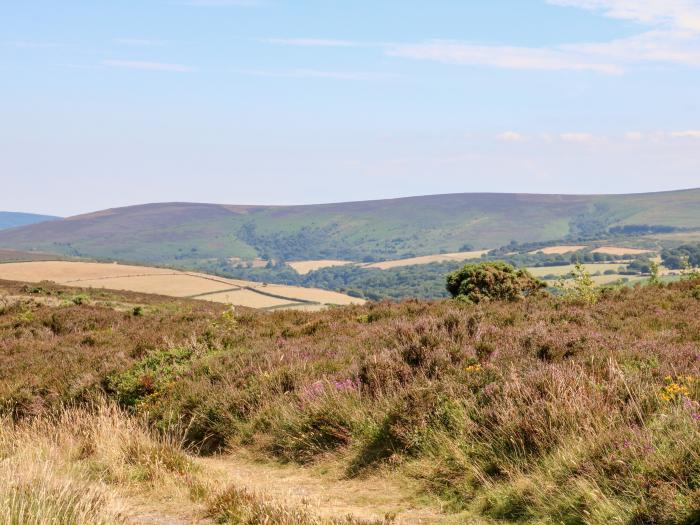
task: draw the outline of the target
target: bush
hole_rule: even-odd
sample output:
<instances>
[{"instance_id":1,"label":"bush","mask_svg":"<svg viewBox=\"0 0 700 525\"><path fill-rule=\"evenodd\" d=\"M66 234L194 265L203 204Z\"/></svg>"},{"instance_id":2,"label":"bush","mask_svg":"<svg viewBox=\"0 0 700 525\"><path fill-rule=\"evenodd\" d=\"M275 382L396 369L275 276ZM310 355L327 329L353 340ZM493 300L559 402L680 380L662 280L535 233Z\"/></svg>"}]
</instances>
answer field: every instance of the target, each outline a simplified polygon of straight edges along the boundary
<instances>
[{"instance_id":1,"label":"bush","mask_svg":"<svg viewBox=\"0 0 700 525\"><path fill-rule=\"evenodd\" d=\"M484 300L499 300L514 301L533 294L546 287L545 283L533 277L527 270L515 268L507 263L497 261L472 264L468 264L451 273L447 277L447 290L453 297L469 302L477 303Z\"/></svg>"}]
</instances>

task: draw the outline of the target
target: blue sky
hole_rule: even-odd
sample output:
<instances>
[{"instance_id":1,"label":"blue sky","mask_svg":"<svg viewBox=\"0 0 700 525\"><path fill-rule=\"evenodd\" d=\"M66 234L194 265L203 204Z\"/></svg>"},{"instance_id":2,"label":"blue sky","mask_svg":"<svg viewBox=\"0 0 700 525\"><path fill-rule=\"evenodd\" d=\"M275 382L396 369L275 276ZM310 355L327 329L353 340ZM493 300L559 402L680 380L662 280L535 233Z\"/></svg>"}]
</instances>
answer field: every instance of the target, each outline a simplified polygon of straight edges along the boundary
<instances>
[{"instance_id":1,"label":"blue sky","mask_svg":"<svg viewBox=\"0 0 700 525\"><path fill-rule=\"evenodd\" d=\"M115 206L158 201L287 204L355 200L423 194L477 191L567 193L616 193L700 187L700 0L197 0L6 0L0 3L0 208L67 215Z\"/></svg>"}]
</instances>

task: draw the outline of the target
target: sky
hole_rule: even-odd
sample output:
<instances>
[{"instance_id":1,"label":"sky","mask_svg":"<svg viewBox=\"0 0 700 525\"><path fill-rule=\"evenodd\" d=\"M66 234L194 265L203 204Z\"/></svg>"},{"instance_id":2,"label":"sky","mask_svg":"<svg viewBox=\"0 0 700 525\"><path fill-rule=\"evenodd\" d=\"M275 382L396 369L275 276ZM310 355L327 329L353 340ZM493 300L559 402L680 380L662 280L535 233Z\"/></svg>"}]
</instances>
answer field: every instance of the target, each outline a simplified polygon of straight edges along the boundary
<instances>
[{"instance_id":1,"label":"sky","mask_svg":"<svg viewBox=\"0 0 700 525\"><path fill-rule=\"evenodd\" d=\"M700 0L119 0L1 0L0 5L0 210L69 215L137 203L177 201L241 204L305 204L457 192L624 193L700 187Z\"/></svg>"}]
</instances>

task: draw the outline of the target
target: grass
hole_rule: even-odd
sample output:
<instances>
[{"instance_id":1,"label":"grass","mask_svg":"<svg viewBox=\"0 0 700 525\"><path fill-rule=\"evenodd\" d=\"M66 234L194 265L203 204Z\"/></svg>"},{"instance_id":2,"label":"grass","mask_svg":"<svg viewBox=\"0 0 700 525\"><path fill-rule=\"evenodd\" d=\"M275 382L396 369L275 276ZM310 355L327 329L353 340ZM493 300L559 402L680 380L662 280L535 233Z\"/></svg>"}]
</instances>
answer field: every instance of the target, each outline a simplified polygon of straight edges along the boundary
<instances>
[{"instance_id":1,"label":"grass","mask_svg":"<svg viewBox=\"0 0 700 525\"><path fill-rule=\"evenodd\" d=\"M455 301L378 303L313 313L229 311L217 305L126 294L104 297L88 291L82 303L48 301L76 293L48 285L33 294L12 283L0 283L8 298L0 312L0 408L19 425L31 424L37 414L59 412L66 403L89 407L92 397L106 395L146 427L148 438L131 447L103 432L105 446L88 446L87 461L101 484L153 486L173 478L197 477L179 444L201 455L241 448L261 458L342 471L350 480L388 471L416 482L421 490L414 498L437 497L448 511L485 523L698 523L700 513L700 281L606 290L593 303L546 296L513 303L461 304ZM260 523L260 511L283 521L306 511L234 488L204 489L203 504L215 518ZM143 315L133 315L133 304L142 301ZM19 443L21 439L7 438L1 443Z\"/></svg>"}]
</instances>

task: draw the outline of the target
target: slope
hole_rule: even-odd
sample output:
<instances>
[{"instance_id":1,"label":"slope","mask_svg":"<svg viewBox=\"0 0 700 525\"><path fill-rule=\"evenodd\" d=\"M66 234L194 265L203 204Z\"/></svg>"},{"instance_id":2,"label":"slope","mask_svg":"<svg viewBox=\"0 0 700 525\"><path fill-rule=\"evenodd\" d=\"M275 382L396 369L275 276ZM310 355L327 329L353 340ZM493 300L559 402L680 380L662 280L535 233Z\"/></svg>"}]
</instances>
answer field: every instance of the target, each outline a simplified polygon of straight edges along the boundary
<instances>
[{"instance_id":1,"label":"slope","mask_svg":"<svg viewBox=\"0 0 700 525\"><path fill-rule=\"evenodd\" d=\"M213 204L170 203L141 205L103 211L0 232L0 247L48 251L65 255L99 257L128 261L195 266L197 262L236 257L247 259L256 257L290 260L336 259L360 261L383 260L502 246L510 241L533 242L595 234L631 225L652 225L661 231L700 228L700 189L659 193L591 196L515 194L453 194L358 202L299 206L232 206Z\"/></svg>"},{"instance_id":2,"label":"slope","mask_svg":"<svg viewBox=\"0 0 700 525\"><path fill-rule=\"evenodd\" d=\"M53 216L25 213L0 211L0 230L22 226L50 220L58 219L58 217Z\"/></svg>"}]
</instances>

